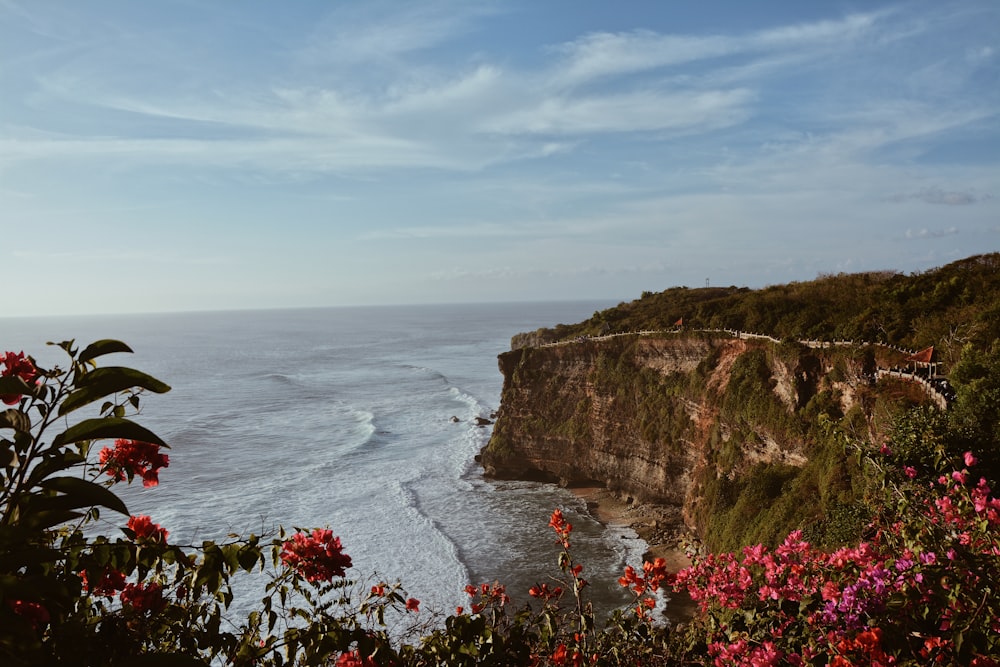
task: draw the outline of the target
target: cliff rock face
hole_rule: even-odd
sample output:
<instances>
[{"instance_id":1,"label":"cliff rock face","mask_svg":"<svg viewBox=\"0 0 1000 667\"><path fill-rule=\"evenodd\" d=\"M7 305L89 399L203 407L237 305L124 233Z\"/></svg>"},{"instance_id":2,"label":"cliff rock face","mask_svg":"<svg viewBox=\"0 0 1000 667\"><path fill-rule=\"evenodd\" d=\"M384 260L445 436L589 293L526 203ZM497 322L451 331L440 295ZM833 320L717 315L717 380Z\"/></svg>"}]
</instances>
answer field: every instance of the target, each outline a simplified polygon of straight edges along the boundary
<instances>
[{"instance_id":1,"label":"cliff rock face","mask_svg":"<svg viewBox=\"0 0 1000 667\"><path fill-rule=\"evenodd\" d=\"M670 448L657 439L644 438L635 410L622 395L612 376L602 377L601 367L624 349L620 342L581 342L544 348L522 348L500 355L500 369L505 378L500 411L491 440L482 457L487 474L499 477L549 479L567 485L597 483L643 500L668 503L682 503L687 474L694 464L695 448ZM648 339L635 346L629 360L666 377L692 372L709 354L709 345L700 341L684 342Z\"/></svg>"},{"instance_id":2,"label":"cliff rock face","mask_svg":"<svg viewBox=\"0 0 1000 667\"><path fill-rule=\"evenodd\" d=\"M698 507L705 503L704 488L715 480L737 480L755 466L770 466L786 477L808 463L814 439L802 416L823 414L837 421L850 411L866 426L865 412L871 413L873 356L859 351L819 351L796 345L723 337L629 335L598 340L588 339L544 347L524 347L501 354L498 361L505 380L494 433L480 458L488 477L549 480L565 485L599 485L639 501L681 506L690 526L698 529Z\"/></svg>"}]
</instances>

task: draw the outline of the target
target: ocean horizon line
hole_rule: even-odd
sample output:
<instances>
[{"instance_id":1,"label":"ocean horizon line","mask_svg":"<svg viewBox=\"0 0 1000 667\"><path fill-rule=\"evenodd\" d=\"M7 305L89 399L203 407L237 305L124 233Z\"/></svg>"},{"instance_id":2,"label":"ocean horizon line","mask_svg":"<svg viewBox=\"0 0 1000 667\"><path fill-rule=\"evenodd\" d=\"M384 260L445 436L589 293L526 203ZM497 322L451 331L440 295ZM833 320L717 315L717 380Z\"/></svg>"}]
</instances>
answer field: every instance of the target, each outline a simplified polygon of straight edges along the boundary
<instances>
[{"instance_id":1,"label":"ocean horizon line","mask_svg":"<svg viewBox=\"0 0 1000 667\"><path fill-rule=\"evenodd\" d=\"M341 310L363 310L418 309L456 307L474 307L561 304L606 304L610 307L629 299L618 298L586 297L571 299L506 300L486 301L425 302L417 303L367 304L314 305L214 308L200 308L185 310L111 311L90 313L0 314L0 322L7 320L75 319L129 317L150 317L188 315L232 314L243 313L253 314L277 312L295 312Z\"/></svg>"}]
</instances>

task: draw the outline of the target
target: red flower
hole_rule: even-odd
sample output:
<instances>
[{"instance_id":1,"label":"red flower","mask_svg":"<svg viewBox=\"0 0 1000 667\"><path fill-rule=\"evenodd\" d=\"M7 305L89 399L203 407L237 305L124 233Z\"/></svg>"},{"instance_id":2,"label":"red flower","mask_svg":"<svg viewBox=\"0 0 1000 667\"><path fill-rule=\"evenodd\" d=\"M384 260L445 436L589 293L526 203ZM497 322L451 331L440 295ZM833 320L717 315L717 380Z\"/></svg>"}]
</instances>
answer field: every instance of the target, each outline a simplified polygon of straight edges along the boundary
<instances>
[{"instance_id":1,"label":"red flower","mask_svg":"<svg viewBox=\"0 0 1000 667\"><path fill-rule=\"evenodd\" d=\"M145 585L140 582L135 584L128 584L120 594L120 598L123 604L129 606L137 612L142 613L148 611L155 613L163 609L166 605L166 600L164 599L161 585L155 582Z\"/></svg>"},{"instance_id":2,"label":"red flower","mask_svg":"<svg viewBox=\"0 0 1000 667\"><path fill-rule=\"evenodd\" d=\"M0 365L5 366L0 372L0 376L5 377L10 377L17 376L25 382L29 384L36 380L39 373L31 359L26 357L23 352L15 353L9 351L4 353L0 360ZM21 397L19 394L8 394L4 395L0 395L0 401L6 404L11 405L17 404Z\"/></svg>"},{"instance_id":3,"label":"red flower","mask_svg":"<svg viewBox=\"0 0 1000 667\"><path fill-rule=\"evenodd\" d=\"M311 536L304 533L296 533L291 539L283 543L280 558L287 566L296 570L309 581L328 581L335 576L342 577L346 574L345 569L352 566L351 558L342 552L340 537L334 537L330 529L314 529Z\"/></svg>"},{"instance_id":4,"label":"red flower","mask_svg":"<svg viewBox=\"0 0 1000 667\"><path fill-rule=\"evenodd\" d=\"M537 584L530 588L528 592L530 596L547 600L553 598L561 596L562 592L562 587L557 587L551 590L546 582L541 584Z\"/></svg>"},{"instance_id":5,"label":"red flower","mask_svg":"<svg viewBox=\"0 0 1000 667\"><path fill-rule=\"evenodd\" d=\"M357 650L339 655L334 667L375 667L377 663L372 658L368 657L362 658Z\"/></svg>"},{"instance_id":6,"label":"red flower","mask_svg":"<svg viewBox=\"0 0 1000 667\"><path fill-rule=\"evenodd\" d=\"M120 481L130 480L137 475L142 476L144 487L150 487L158 485L158 469L169 466L169 456L161 453L159 445L133 440L117 439L113 448L107 446L101 450L99 460L104 469L106 474Z\"/></svg>"},{"instance_id":7,"label":"red flower","mask_svg":"<svg viewBox=\"0 0 1000 667\"><path fill-rule=\"evenodd\" d=\"M568 537L572 530L572 525L566 521L560 509L556 508L552 513L549 524L560 537L564 539Z\"/></svg>"},{"instance_id":8,"label":"red flower","mask_svg":"<svg viewBox=\"0 0 1000 667\"><path fill-rule=\"evenodd\" d=\"M419 601L413 598L409 598L406 602L406 607L407 611L415 612L419 612Z\"/></svg>"},{"instance_id":9,"label":"red flower","mask_svg":"<svg viewBox=\"0 0 1000 667\"><path fill-rule=\"evenodd\" d=\"M86 570L81 571L80 575L83 581L84 587L87 591L94 595L111 598L119 591L125 588L125 574L112 568L105 568L96 584L90 585Z\"/></svg>"},{"instance_id":10,"label":"red flower","mask_svg":"<svg viewBox=\"0 0 1000 667\"><path fill-rule=\"evenodd\" d=\"M146 515L139 515L137 516L131 516L128 522L127 527L135 533L135 538L140 541L147 541L162 544L166 543L168 532L159 525L152 522L150 517Z\"/></svg>"},{"instance_id":11,"label":"red flower","mask_svg":"<svg viewBox=\"0 0 1000 667\"><path fill-rule=\"evenodd\" d=\"M49 623L50 619L50 615L45 607L39 603L21 600L12 600L9 603L14 612L29 621L34 629L37 630L42 626Z\"/></svg>"}]
</instances>

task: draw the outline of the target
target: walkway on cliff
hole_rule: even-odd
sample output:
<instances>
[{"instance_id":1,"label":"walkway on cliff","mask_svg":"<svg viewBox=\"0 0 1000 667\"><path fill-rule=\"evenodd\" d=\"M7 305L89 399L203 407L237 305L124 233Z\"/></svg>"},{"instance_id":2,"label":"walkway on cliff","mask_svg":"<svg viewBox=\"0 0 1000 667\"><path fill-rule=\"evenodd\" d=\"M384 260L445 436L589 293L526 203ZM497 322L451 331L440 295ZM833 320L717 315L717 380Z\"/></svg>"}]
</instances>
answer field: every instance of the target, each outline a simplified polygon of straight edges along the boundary
<instances>
[{"instance_id":1,"label":"walkway on cliff","mask_svg":"<svg viewBox=\"0 0 1000 667\"><path fill-rule=\"evenodd\" d=\"M935 404L942 410L947 410L955 395L947 377L924 369L898 367L888 368L877 367L873 382L885 377L893 377L904 380L919 383ZM724 334L737 339L762 339L779 345L782 341L769 335L728 329L675 329L664 330L642 330L605 334L594 336L580 336L574 339L541 344L542 348L596 341L602 341L625 336L641 336L692 333L690 332ZM880 343L861 341L840 340L836 341L798 340L799 344L816 349L820 349L839 346L848 347L876 346L888 349L913 357L917 355L917 351Z\"/></svg>"}]
</instances>

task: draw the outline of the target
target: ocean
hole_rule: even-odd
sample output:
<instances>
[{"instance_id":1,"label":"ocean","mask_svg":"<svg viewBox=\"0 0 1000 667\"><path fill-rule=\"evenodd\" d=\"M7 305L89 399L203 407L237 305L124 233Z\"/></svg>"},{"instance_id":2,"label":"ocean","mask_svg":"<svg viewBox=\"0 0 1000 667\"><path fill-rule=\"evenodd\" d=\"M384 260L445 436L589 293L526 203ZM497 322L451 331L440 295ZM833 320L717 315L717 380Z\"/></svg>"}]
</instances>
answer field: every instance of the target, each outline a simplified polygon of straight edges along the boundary
<instances>
[{"instance_id":1,"label":"ocean","mask_svg":"<svg viewBox=\"0 0 1000 667\"><path fill-rule=\"evenodd\" d=\"M574 554L592 585L588 591L602 614L629 601L616 582L626 563L638 565L645 544L628 528L602 526L587 514L585 504L566 490L547 484L486 480L474 457L489 439L490 427L476 426L476 417L490 418L499 405L502 382L496 358L516 332L583 320L607 302L367 307L45 318L0 318L0 349L32 353L43 366L60 362L62 353L44 342L74 338L81 346L100 338L117 338L129 344L136 354L102 357L102 365L128 365L149 373L172 386L168 394L144 396L139 420L170 444L170 467L161 471L159 487L118 486L132 514L147 514L169 531L173 542L191 545L236 534L298 528L331 527L353 560L350 579L400 581L425 609L447 613L468 602L465 585L500 581L517 602L524 603L529 586L558 576L557 548L548 520L553 508L562 508L574 526ZM237 586L236 613L253 608L256 592L252 583ZM124 519L105 511L106 531L113 535Z\"/></svg>"}]
</instances>

